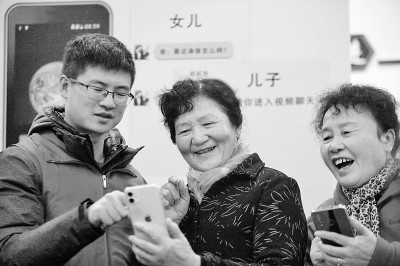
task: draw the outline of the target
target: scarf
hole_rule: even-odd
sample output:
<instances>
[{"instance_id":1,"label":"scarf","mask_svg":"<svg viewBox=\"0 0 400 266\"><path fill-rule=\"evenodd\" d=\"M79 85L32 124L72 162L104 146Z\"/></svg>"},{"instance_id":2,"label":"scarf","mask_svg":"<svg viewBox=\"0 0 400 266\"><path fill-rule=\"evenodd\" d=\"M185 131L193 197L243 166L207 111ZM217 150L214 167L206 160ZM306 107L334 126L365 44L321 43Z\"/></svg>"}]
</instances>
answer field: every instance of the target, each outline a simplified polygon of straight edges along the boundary
<instances>
[{"instance_id":1,"label":"scarf","mask_svg":"<svg viewBox=\"0 0 400 266\"><path fill-rule=\"evenodd\" d=\"M350 202L350 204L346 206L348 214L353 216L369 229L377 236L379 235L379 216L377 207L377 203L375 197L382 191L385 186L387 182L393 175L399 167L399 163L394 160L390 158L378 174L369 180L366 184L359 188L349 189L341 187L343 192Z\"/></svg>"},{"instance_id":2,"label":"scarf","mask_svg":"<svg viewBox=\"0 0 400 266\"><path fill-rule=\"evenodd\" d=\"M197 201L200 203L204 195L215 182L219 180L226 175L231 171L236 168L236 166L244 161L250 154L248 145L240 144L234 149L232 157L223 165L206 171L200 171L189 167L189 171L187 175L188 187L193 193Z\"/></svg>"}]
</instances>

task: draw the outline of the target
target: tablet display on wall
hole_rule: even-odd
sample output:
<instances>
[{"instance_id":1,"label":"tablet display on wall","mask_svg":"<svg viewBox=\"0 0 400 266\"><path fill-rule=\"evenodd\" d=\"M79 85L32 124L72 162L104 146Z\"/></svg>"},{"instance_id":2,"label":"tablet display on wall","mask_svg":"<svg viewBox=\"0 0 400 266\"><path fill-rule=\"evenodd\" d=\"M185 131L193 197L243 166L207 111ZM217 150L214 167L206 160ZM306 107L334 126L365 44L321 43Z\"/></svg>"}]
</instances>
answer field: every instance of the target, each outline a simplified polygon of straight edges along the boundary
<instances>
[{"instance_id":1,"label":"tablet display on wall","mask_svg":"<svg viewBox=\"0 0 400 266\"><path fill-rule=\"evenodd\" d=\"M59 86L59 77L61 73L63 49L67 41L76 35L87 33L96 33L111 34L112 22L110 7L100 2L83 3L75 2L71 4L60 3L32 4L18 4L9 8L6 15L6 64L4 125L5 131L3 143L6 147L19 141L26 136L33 120L43 107L60 101Z\"/></svg>"}]
</instances>

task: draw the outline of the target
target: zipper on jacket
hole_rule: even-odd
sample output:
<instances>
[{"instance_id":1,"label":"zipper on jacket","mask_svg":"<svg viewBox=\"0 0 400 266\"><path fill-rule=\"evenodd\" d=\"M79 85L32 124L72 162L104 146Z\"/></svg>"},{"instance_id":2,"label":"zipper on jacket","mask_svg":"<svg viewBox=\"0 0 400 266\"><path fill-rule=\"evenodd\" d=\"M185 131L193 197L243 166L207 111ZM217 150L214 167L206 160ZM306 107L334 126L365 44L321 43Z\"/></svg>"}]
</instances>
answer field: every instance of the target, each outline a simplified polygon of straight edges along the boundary
<instances>
[{"instance_id":1,"label":"zipper on jacket","mask_svg":"<svg viewBox=\"0 0 400 266\"><path fill-rule=\"evenodd\" d=\"M103 183L103 188L107 188L107 182L106 175L102 175Z\"/></svg>"}]
</instances>

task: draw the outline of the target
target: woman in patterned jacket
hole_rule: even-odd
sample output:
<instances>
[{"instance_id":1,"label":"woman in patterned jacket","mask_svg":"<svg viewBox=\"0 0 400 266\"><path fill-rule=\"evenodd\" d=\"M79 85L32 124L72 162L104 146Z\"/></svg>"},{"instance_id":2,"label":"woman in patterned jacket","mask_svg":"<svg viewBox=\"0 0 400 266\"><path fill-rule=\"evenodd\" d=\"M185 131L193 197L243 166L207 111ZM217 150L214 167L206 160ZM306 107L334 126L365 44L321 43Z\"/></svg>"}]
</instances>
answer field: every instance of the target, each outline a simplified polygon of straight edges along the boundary
<instances>
[{"instance_id":1,"label":"woman in patterned jacket","mask_svg":"<svg viewBox=\"0 0 400 266\"><path fill-rule=\"evenodd\" d=\"M134 229L142 231L152 237L152 244L134 236L130 236L137 259L144 264L153 265L302 265L305 253L307 236L305 215L303 210L300 192L297 182L280 171L267 167L256 153L250 154L247 146L240 142L240 134L242 123L242 115L239 101L232 89L222 81L214 79L193 80L185 79L174 84L173 88L164 92L160 98L160 106L165 125L169 129L171 139L189 165L189 171L187 175L187 188L184 181L175 177L170 177L168 183L163 186L162 193L167 215L167 226L171 236L165 237L142 224L136 224Z\"/></svg>"},{"instance_id":2,"label":"woman in patterned jacket","mask_svg":"<svg viewBox=\"0 0 400 266\"><path fill-rule=\"evenodd\" d=\"M399 145L399 124L396 112L398 104L393 96L384 90L369 86L345 84L335 90L327 92L320 98L314 123L317 132L321 138L320 152L325 163L338 182L332 198L323 203L321 207L340 204L347 205L346 209L351 216L350 222L356 233L357 237L349 237L328 231L317 231L311 247L311 258L313 265L371 265L382 265L389 266L400 265L400 160L394 158ZM336 242L340 247L321 243L321 238ZM314 225L310 222L310 236Z\"/></svg>"}]
</instances>

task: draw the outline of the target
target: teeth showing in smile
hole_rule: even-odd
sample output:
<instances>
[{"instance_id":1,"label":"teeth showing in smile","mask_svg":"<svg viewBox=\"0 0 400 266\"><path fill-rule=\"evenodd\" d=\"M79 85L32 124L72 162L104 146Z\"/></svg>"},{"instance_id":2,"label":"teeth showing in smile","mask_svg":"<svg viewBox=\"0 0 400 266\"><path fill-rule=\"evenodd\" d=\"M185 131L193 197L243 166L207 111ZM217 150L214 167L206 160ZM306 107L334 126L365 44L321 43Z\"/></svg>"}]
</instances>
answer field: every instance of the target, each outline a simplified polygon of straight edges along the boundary
<instances>
[{"instance_id":1,"label":"teeth showing in smile","mask_svg":"<svg viewBox=\"0 0 400 266\"><path fill-rule=\"evenodd\" d=\"M339 170L340 169L341 169L345 167L349 166L353 164L354 160L347 158L336 158L338 159L334 159L333 162Z\"/></svg>"},{"instance_id":2,"label":"teeth showing in smile","mask_svg":"<svg viewBox=\"0 0 400 266\"><path fill-rule=\"evenodd\" d=\"M105 118L111 118L111 115L105 114L99 114L98 116Z\"/></svg>"},{"instance_id":3,"label":"teeth showing in smile","mask_svg":"<svg viewBox=\"0 0 400 266\"><path fill-rule=\"evenodd\" d=\"M215 149L215 145L214 147L212 147L202 150L195 152L197 154L204 154L209 152Z\"/></svg>"}]
</instances>

